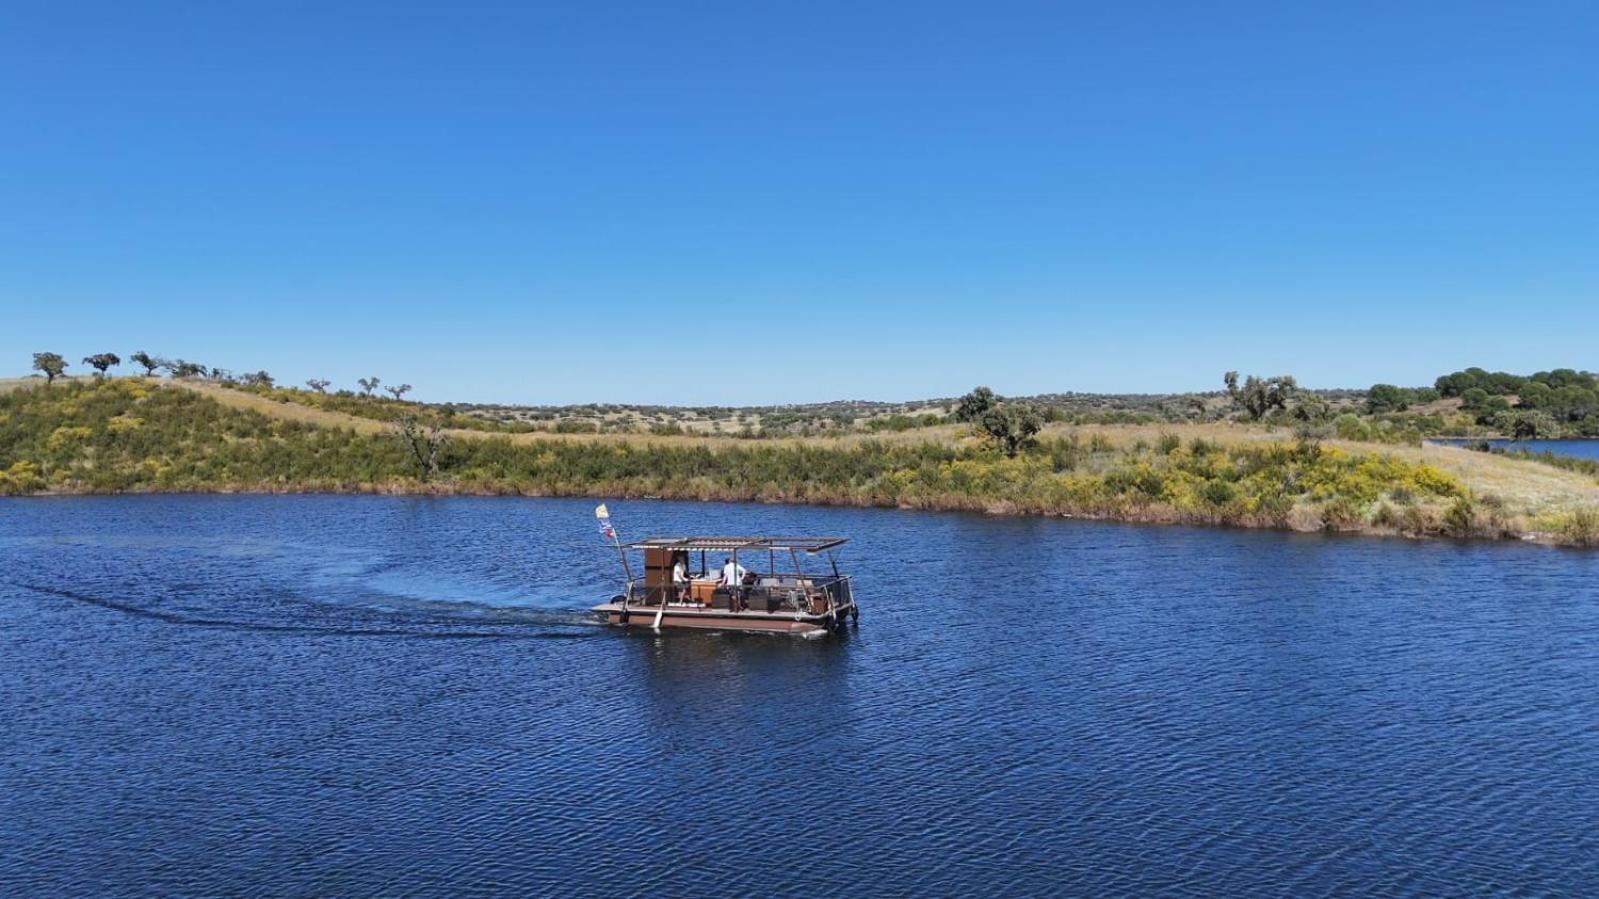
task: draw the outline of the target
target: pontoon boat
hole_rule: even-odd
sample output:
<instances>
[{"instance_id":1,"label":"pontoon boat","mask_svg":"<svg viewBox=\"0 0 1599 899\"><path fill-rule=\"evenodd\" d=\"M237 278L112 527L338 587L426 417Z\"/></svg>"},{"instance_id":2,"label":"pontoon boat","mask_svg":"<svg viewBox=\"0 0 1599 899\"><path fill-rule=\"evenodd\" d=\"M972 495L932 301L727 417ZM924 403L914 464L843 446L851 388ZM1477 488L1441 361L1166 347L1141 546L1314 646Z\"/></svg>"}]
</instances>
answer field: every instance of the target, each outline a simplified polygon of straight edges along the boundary
<instances>
[{"instance_id":1,"label":"pontoon boat","mask_svg":"<svg viewBox=\"0 0 1599 899\"><path fill-rule=\"evenodd\" d=\"M844 538L724 537L656 537L617 546L624 571L625 591L593 609L614 625L657 628L670 627L776 632L815 638L844 629L845 621L859 619L848 575L839 573L835 551L846 542ZM627 553L642 549L644 558L643 578L634 578ZM807 571L801 558L813 559L824 554L829 569L821 574Z\"/></svg>"}]
</instances>

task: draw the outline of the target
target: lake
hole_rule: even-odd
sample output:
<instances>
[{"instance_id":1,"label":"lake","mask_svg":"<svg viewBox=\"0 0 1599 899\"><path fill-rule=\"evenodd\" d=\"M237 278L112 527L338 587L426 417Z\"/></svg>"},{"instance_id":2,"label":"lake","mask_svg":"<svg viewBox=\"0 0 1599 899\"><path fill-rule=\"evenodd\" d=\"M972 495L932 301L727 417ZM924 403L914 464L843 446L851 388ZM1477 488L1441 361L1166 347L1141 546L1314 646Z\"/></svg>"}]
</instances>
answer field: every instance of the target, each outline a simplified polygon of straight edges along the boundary
<instances>
[{"instance_id":1,"label":"lake","mask_svg":"<svg viewBox=\"0 0 1599 899\"><path fill-rule=\"evenodd\" d=\"M1587 459L1599 460L1599 439L1538 439L1523 441L1514 441L1506 439L1492 439L1485 441L1491 446L1513 452L1523 450L1536 454L1547 452L1559 455ZM1446 445L1466 445L1484 442L1479 439L1437 438L1429 441Z\"/></svg>"},{"instance_id":2,"label":"lake","mask_svg":"<svg viewBox=\"0 0 1599 899\"><path fill-rule=\"evenodd\" d=\"M842 534L862 611L859 627L840 639L617 631L592 624L584 609L617 589L615 554L600 542L589 501L285 496L0 499L0 891L8 895L1085 895L1594 894L1599 871L1599 554L1514 544L1428 542L905 512L729 504L611 502L623 538L675 532Z\"/></svg>"}]
</instances>

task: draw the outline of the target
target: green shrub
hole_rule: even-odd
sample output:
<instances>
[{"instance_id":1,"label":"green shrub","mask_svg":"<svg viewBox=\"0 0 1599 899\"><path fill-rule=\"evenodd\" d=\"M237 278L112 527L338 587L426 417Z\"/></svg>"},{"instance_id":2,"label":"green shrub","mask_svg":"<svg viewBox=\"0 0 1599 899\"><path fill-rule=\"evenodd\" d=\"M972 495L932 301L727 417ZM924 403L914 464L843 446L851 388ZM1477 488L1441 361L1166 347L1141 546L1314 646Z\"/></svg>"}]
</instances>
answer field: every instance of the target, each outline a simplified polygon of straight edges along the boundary
<instances>
[{"instance_id":1,"label":"green shrub","mask_svg":"<svg viewBox=\"0 0 1599 899\"><path fill-rule=\"evenodd\" d=\"M1400 521L1399 516L1389 504L1383 502L1378 504L1373 513L1372 524L1382 527L1398 527Z\"/></svg>"},{"instance_id":2,"label":"green shrub","mask_svg":"<svg viewBox=\"0 0 1599 899\"><path fill-rule=\"evenodd\" d=\"M1358 529L1364 522L1359 507L1349 498L1340 496L1334 498L1323 505L1321 510L1324 527L1328 530L1341 531Z\"/></svg>"},{"instance_id":3,"label":"green shrub","mask_svg":"<svg viewBox=\"0 0 1599 899\"><path fill-rule=\"evenodd\" d=\"M1333 422L1334 430L1338 438L1355 441L1366 441L1372 439L1372 426L1355 415L1350 413L1343 413L1336 417Z\"/></svg>"},{"instance_id":4,"label":"green shrub","mask_svg":"<svg viewBox=\"0 0 1599 899\"><path fill-rule=\"evenodd\" d=\"M1599 546L1599 509L1585 507L1574 510L1562 520L1557 530L1558 535L1566 542L1580 546Z\"/></svg>"},{"instance_id":5,"label":"green shrub","mask_svg":"<svg viewBox=\"0 0 1599 899\"><path fill-rule=\"evenodd\" d=\"M1234 485L1224 480L1217 479L1206 481L1201 489L1200 494L1206 502L1213 506L1218 507L1224 506L1238 497L1238 490Z\"/></svg>"},{"instance_id":6,"label":"green shrub","mask_svg":"<svg viewBox=\"0 0 1599 899\"><path fill-rule=\"evenodd\" d=\"M1399 516L1399 528L1401 532L1415 536L1423 536L1432 532L1433 526L1431 518L1421 506L1411 505L1403 508Z\"/></svg>"},{"instance_id":7,"label":"green shrub","mask_svg":"<svg viewBox=\"0 0 1599 899\"><path fill-rule=\"evenodd\" d=\"M1444 529L1449 535L1463 538L1477 535L1476 507L1473 501L1467 496L1459 496L1446 510L1444 518Z\"/></svg>"}]
</instances>

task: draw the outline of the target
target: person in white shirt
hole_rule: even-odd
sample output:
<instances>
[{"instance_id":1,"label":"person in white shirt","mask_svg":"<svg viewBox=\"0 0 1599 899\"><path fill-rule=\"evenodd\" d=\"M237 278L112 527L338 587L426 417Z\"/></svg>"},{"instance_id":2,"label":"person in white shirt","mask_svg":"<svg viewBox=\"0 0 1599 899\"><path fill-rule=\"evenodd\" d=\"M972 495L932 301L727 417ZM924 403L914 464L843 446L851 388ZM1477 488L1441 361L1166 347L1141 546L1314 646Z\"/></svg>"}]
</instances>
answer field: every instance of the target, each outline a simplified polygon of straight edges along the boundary
<instances>
[{"instance_id":1,"label":"person in white shirt","mask_svg":"<svg viewBox=\"0 0 1599 899\"><path fill-rule=\"evenodd\" d=\"M725 560L719 582L728 592L730 599L730 608L734 611L740 611L743 604L743 590L742 585L747 569L737 563L730 555Z\"/></svg>"},{"instance_id":2,"label":"person in white shirt","mask_svg":"<svg viewBox=\"0 0 1599 899\"><path fill-rule=\"evenodd\" d=\"M679 601L687 601L689 592L689 580L683 558L679 556L675 562L672 571L672 582L675 588Z\"/></svg>"}]
</instances>

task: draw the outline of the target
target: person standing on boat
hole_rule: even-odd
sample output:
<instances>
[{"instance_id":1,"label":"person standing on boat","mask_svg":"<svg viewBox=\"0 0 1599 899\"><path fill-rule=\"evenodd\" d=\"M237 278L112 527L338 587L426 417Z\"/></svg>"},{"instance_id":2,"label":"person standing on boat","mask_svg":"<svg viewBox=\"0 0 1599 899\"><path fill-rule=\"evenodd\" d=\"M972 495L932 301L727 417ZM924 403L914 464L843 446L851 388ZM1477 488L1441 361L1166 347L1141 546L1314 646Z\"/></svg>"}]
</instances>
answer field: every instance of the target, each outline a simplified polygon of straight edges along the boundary
<instances>
[{"instance_id":1,"label":"person standing on boat","mask_svg":"<svg viewBox=\"0 0 1599 899\"><path fill-rule=\"evenodd\" d=\"M722 570L720 580L720 584L726 588L730 598L730 607L732 611L741 611L744 591L742 586L743 580L747 570L736 562L732 556L727 556Z\"/></svg>"},{"instance_id":2,"label":"person standing on boat","mask_svg":"<svg viewBox=\"0 0 1599 899\"><path fill-rule=\"evenodd\" d=\"M683 555L679 554L674 563L672 571L672 582L679 601L686 601L689 597L689 580Z\"/></svg>"}]
</instances>

